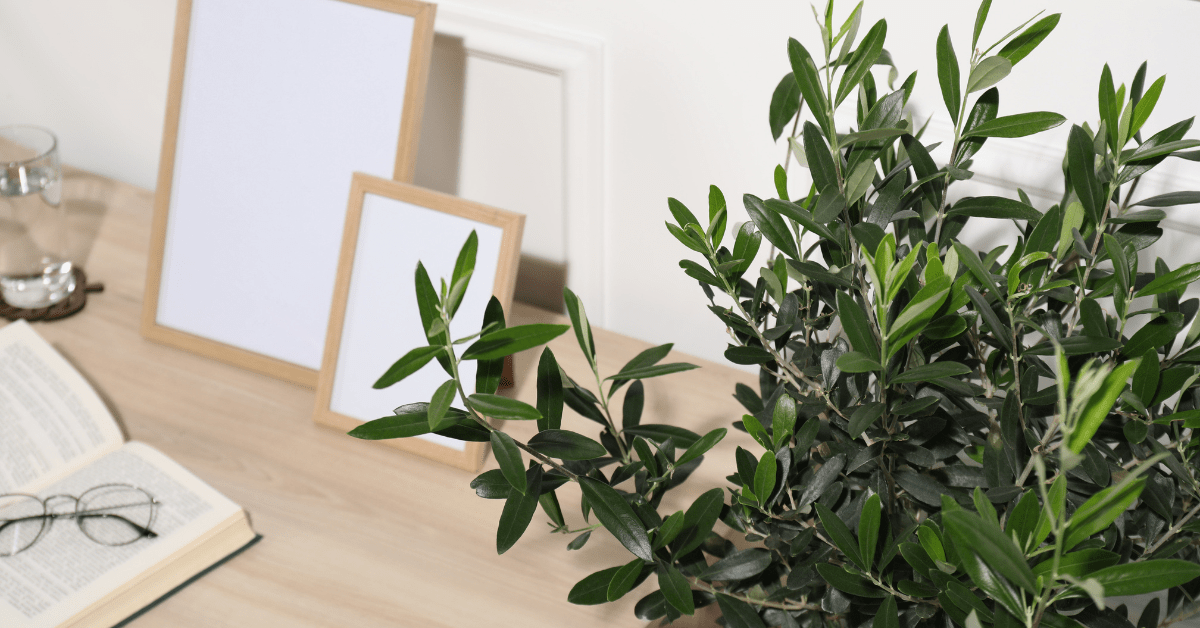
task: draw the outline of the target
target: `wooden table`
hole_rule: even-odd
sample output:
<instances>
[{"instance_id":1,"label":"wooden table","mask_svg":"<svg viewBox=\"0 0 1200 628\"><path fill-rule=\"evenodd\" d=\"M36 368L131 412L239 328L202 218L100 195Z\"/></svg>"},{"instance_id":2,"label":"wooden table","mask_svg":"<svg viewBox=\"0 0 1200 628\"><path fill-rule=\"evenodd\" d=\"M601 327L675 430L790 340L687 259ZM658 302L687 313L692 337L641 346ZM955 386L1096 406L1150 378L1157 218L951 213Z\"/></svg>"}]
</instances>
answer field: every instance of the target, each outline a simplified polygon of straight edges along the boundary
<instances>
[{"instance_id":1,"label":"wooden table","mask_svg":"<svg viewBox=\"0 0 1200 628\"><path fill-rule=\"evenodd\" d=\"M323 428L311 422L314 397L310 390L147 341L139 335L152 199L152 193L87 173L70 172L63 193L76 230L75 250L91 281L105 283L105 292L90 295L88 307L73 318L34 326L90 379L123 423L129 437L156 446L246 508L264 540L137 619L131 627L264 627L501 626L545 627L640 626L632 611L635 602L654 588L653 579L614 604L585 607L566 602L569 588L591 572L628 562L630 556L608 533L597 533L581 551L567 552L568 536L547 534L545 515L539 511L524 538L504 556L495 555L495 529L503 501L479 499L469 487L472 474ZM674 354L667 361L691 361L705 368L647 382L645 422L674 423L701 433L736 420L743 412L731 396L736 382L754 383L752 374ZM749 436L732 430L702 468L668 499L672 508L683 508L705 489L725 485L736 445L752 448ZM596 329L602 373L613 373L648 344ZM581 381L587 372L572 333L550 343L563 367ZM534 350L516 357L517 398L535 402ZM581 527L578 492L569 486L559 491L563 509L572 525ZM562 317L518 304L510 317L520 322L559 321ZM596 436L596 425L568 411L563 427ZM521 439L531 437L533 425L513 425L512 433Z\"/></svg>"}]
</instances>

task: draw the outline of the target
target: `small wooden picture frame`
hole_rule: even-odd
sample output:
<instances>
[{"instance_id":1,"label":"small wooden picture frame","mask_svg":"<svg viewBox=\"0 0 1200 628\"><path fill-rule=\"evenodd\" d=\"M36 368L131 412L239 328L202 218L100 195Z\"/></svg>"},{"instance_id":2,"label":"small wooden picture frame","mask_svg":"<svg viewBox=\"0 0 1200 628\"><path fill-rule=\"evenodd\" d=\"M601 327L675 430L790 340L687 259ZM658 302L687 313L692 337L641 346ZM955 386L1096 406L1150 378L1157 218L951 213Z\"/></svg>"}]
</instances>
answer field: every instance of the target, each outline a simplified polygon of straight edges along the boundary
<instances>
[{"instance_id":1,"label":"small wooden picture frame","mask_svg":"<svg viewBox=\"0 0 1200 628\"><path fill-rule=\"evenodd\" d=\"M429 401L438 387L449 378L435 360L395 385L380 390L371 387L394 362L412 349L427 345L416 300L413 276L419 260L435 286L452 275L458 254L472 230L478 235L478 251L473 275L451 326L451 338L466 337L479 331L487 304L494 295L509 312L519 258L524 216L410 185L357 173L353 177L322 367L319 373L314 421L344 431L389 414L396 406ZM487 443L465 442L431 434L379 442L467 470L478 470L487 452ZM464 381L474 382L475 361L462 361L460 370Z\"/></svg>"},{"instance_id":2,"label":"small wooden picture frame","mask_svg":"<svg viewBox=\"0 0 1200 628\"><path fill-rule=\"evenodd\" d=\"M317 382L337 266L344 204L353 171L409 181L413 175L432 46L435 5L413 0L179 0L141 331L149 339L310 387Z\"/></svg>"}]
</instances>

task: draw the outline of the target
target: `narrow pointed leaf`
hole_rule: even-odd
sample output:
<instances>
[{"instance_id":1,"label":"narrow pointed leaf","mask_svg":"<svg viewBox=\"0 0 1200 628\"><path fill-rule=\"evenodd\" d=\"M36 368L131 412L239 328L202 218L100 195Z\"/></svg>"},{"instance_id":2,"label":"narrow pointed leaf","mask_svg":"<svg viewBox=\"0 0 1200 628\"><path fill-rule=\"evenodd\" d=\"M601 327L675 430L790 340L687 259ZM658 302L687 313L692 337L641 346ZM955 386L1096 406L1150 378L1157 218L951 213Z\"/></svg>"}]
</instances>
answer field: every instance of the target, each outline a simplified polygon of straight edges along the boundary
<instances>
[{"instance_id":1,"label":"narrow pointed leaf","mask_svg":"<svg viewBox=\"0 0 1200 628\"><path fill-rule=\"evenodd\" d=\"M828 115L829 107L829 102L822 89L822 85L816 65L811 56L801 43L793 38L788 41L788 53L794 76L805 101L824 130L832 137L833 121Z\"/></svg>"},{"instance_id":2,"label":"narrow pointed leaf","mask_svg":"<svg viewBox=\"0 0 1200 628\"><path fill-rule=\"evenodd\" d=\"M800 257L795 240L781 216L777 213L768 209L762 200L749 194L743 196L745 207L752 221L762 235L786 255L794 259Z\"/></svg>"},{"instance_id":3,"label":"narrow pointed leaf","mask_svg":"<svg viewBox=\"0 0 1200 628\"><path fill-rule=\"evenodd\" d=\"M435 392L428 408L427 422L431 430L436 429L446 415L455 396L456 388L456 382L453 378L440 385Z\"/></svg>"},{"instance_id":4,"label":"narrow pointed leaf","mask_svg":"<svg viewBox=\"0 0 1200 628\"><path fill-rule=\"evenodd\" d=\"M511 493L505 502L497 532L497 554L502 554L512 547L519 539L527 528L538 506L542 474L542 466L535 466L526 472L527 491L523 494L516 492Z\"/></svg>"},{"instance_id":5,"label":"narrow pointed leaf","mask_svg":"<svg viewBox=\"0 0 1200 628\"><path fill-rule=\"evenodd\" d=\"M637 557L653 562L654 558L647 531L627 501L614 489L606 484L589 477L581 477L580 487L597 518L617 539L623 545Z\"/></svg>"},{"instance_id":6,"label":"narrow pointed leaf","mask_svg":"<svg viewBox=\"0 0 1200 628\"><path fill-rule=\"evenodd\" d=\"M970 368L961 363L950 361L940 361L907 369L888 381L892 384L918 382L932 381L946 377L953 377L967 374L971 372Z\"/></svg>"},{"instance_id":7,"label":"narrow pointed leaf","mask_svg":"<svg viewBox=\"0 0 1200 628\"><path fill-rule=\"evenodd\" d=\"M720 515L724 504L724 491L718 487L704 493L695 500L685 513L684 518L684 530L693 529L697 531L690 536L691 540L681 547L676 548L676 555L685 555L701 545L707 539Z\"/></svg>"},{"instance_id":8,"label":"narrow pointed leaf","mask_svg":"<svg viewBox=\"0 0 1200 628\"><path fill-rule=\"evenodd\" d=\"M622 428L627 429L637 427L640 423L645 400L643 383L639 381L635 381L627 390L622 405Z\"/></svg>"},{"instance_id":9,"label":"narrow pointed leaf","mask_svg":"<svg viewBox=\"0 0 1200 628\"><path fill-rule=\"evenodd\" d=\"M542 345L557 337L569 329L569 325L541 324L531 324L508 328L486 334L468 348L462 355L462 359L489 360L499 358Z\"/></svg>"},{"instance_id":10,"label":"narrow pointed leaf","mask_svg":"<svg viewBox=\"0 0 1200 628\"><path fill-rule=\"evenodd\" d=\"M773 563L771 552L761 548L751 548L734 552L722 558L702 572L701 577L710 581L733 581L751 578L765 571Z\"/></svg>"},{"instance_id":11,"label":"narrow pointed leaf","mask_svg":"<svg viewBox=\"0 0 1200 628\"><path fill-rule=\"evenodd\" d=\"M673 198L668 198L668 206L670 211L678 224L678 226L686 230L689 224L700 224L692 212L681 202Z\"/></svg>"},{"instance_id":12,"label":"narrow pointed leaf","mask_svg":"<svg viewBox=\"0 0 1200 628\"><path fill-rule=\"evenodd\" d=\"M1068 449L1076 453L1080 453L1093 436L1101 424L1111 411L1118 396L1123 392L1130 377L1140 362L1139 358L1124 363L1113 369L1107 376L1100 390L1089 399L1074 431L1067 442Z\"/></svg>"},{"instance_id":13,"label":"narrow pointed leaf","mask_svg":"<svg viewBox=\"0 0 1200 628\"><path fill-rule=\"evenodd\" d=\"M838 190L838 177L830 150L818 128L810 122L806 122L803 127L803 135L806 158L815 184L818 190Z\"/></svg>"},{"instance_id":14,"label":"narrow pointed leaf","mask_svg":"<svg viewBox=\"0 0 1200 628\"><path fill-rule=\"evenodd\" d=\"M460 251L453 271L451 284L456 289L452 291L452 297L449 301L448 308L452 317L456 312L464 294L469 280L474 271L478 247L478 235L473 229Z\"/></svg>"},{"instance_id":15,"label":"narrow pointed leaf","mask_svg":"<svg viewBox=\"0 0 1200 628\"><path fill-rule=\"evenodd\" d=\"M980 61L970 75L967 86L967 94L990 88L1004 78L1011 72L1012 64L1009 60L1001 56L991 56Z\"/></svg>"},{"instance_id":16,"label":"narrow pointed leaf","mask_svg":"<svg viewBox=\"0 0 1200 628\"><path fill-rule=\"evenodd\" d=\"M718 428L709 432L689 446L686 450L675 462L675 466L679 467L701 456L722 440L727 432L727 428Z\"/></svg>"},{"instance_id":17,"label":"narrow pointed leaf","mask_svg":"<svg viewBox=\"0 0 1200 628\"><path fill-rule=\"evenodd\" d=\"M1060 14L1053 14L1040 20L1012 39L1000 50L999 55L1007 58L1014 66L1033 51L1049 34L1059 22Z\"/></svg>"},{"instance_id":18,"label":"narrow pointed leaf","mask_svg":"<svg viewBox=\"0 0 1200 628\"><path fill-rule=\"evenodd\" d=\"M872 628L900 628L900 616L896 600L894 596L888 595L880 607L873 620L872 624ZM986 5L990 0L985 0Z\"/></svg>"},{"instance_id":19,"label":"narrow pointed leaf","mask_svg":"<svg viewBox=\"0 0 1200 628\"><path fill-rule=\"evenodd\" d=\"M1136 292L1135 297L1141 297L1155 295L1182 289L1200 279L1200 263L1191 263L1157 277Z\"/></svg>"},{"instance_id":20,"label":"narrow pointed leaf","mask_svg":"<svg viewBox=\"0 0 1200 628\"><path fill-rule=\"evenodd\" d=\"M1131 206L1164 207L1195 204L1200 203L1200 192L1196 191L1180 191L1159 195L1142 200L1132 204Z\"/></svg>"},{"instance_id":21,"label":"narrow pointed leaf","mask_svg":"<svg viewBox=\"0 0 1200 628\"><path fill-rule=\"evenodd\" d=\"M863 597L880 598L885 596L884 592L864 577L850 573L842 568L829 563L822 562L815 565L817 571L825 582L842 592Z\"/></svg>"},{"instance_id":22,"label":"narrow pointed leaf","mask_svg":"<svg viewBox=\"0 0 1200 628\"><path fill-rule=\"evenodd\" d=\"M373 384L373 388L380 389L388 387L401 381L421 368L436 356L444 351L444 346L426 346L416 348L408 352L398 360Z\"/></svg>"},{"instance_id":23,"label":"narrow pointed leaf","mask_svg":"<svg viewBox=\"0 0 1200 628\"><path fill-rule=\"evenodd\" d=\"M564 400L563 384L558 363L551 350L547 347L543 351L539 361L537 373L537 410L543 417L537 421L539 431L561 428Z\"/></svg>"},{"instance_id":24,"label":"narrow pointed leaf","mask_svg":"<svg viewBox=\"0 0 1200 628\"><path fill-rule=\"evenodd\" d=\"M580 348L591 364L595 364L595 347L593 341L591 328L582 301L568 288L564 287L563 292L565 305Z\"/></svg>"},{"instance_id":25,"label":"narrow pointed leaf","mask_svg":"<svg viewBox=\"0 0 1200 628\"><path fill-rule=\"evenodd\" d=\"M1143 477L1131 478L1118 484L1101 490L1091 497L1072 514L1067 526L1063 546L1064 551L1072 548L1084 540L1106 529L1115 519L1126 511L1130 505L1141 493L1147 480Z\"/></svg>"},{"instance_id":26,"label":"narrow pointed leaf","mask_svg":"<svg viewBox=\"0 0 1200 628\"><path fill-rule=\"evenodd\" d=\"M793 73L789 72L783 78L777 86L773 94L769 110L769 123L774 140L778 140L787 125L796 115L801 105L801 93Z\"/></svg>"},{"instance_id":27,"label":"narrow pointed leaf","mask_svg":"<svg viewBox=\"0 0 1200 628\"><path fill-rule=\"evenodd\" d=\"M864 504L860 515L858 528L859 550L865 565L869 568L873 566L880 528L881 518L881 501L879 495L875 494L868 498Z\"/></svg>"},{"instance_id":28,"label":"narrow pointed leaf","mask_svg":"<svg viewBox=\"0 0 1200 628\"><path fill-rule=\"evenodd\" d=\"M724 196L720 189L714 185L710 185L709 195L710 217L710 225L707 232L714 249L720 246L724 236L727 222L727 208Z\"/></svg>"},{"instance_id":29,"label":"narrow pointed leaf","mask_svg":"<svg viewBox=\"0 0 1200 628\"><path fill-rule=\"evenodd\" d=\"M700 439L699 435L685 428L663 424L642 424L637 426L629 427L624 431L629 435L640 436L663 444L668 439L672 440L677 447L689 447Z\"/></svg>"},{"instance_id":30,"label":"narrow pointed leaf","mask_svg":"<svg viewBox=\"0 0 1200 628\"><path fill-rule=\"evenodd\" d=\"M475 393L495 394L498 390L504 367L505 358L501 357L489 360L481 360L477 361ZM502 305L496 297L492 296L486 306L481 329L487 329L491 327L490 331L499 331L506 327L504 314Z\"/></svg>"},{"instance_id":31,"label":"narrow pointed leaf","mask_svg":"<svg viewBox=\"0 0 1200 628\"><path fill-rule=\"evenodd\" d=\"M999 527L984 521L977 515L965 510L942 512L943 522L960 552L971 551L978 555L984 563L1024 590L1035 594L1040 592L1023 553Z\"/></svg>"},{"instance_id":32,"label":"narrow pointed leaf","mask_svg":"<svg viewBox=\"0 0 1200 628\"><path fill-rule=\"evenodd\" d=\"M1145 562L1116 565L1095 572L1089 575L1103 585L1106 596L1138 595L1157 592L1187 583L1200 576L1200 565L1187 560L1150 560Z\"/></svg>"},{"instance_id":33,"label":"narrow pointed leaf","mask_svg":"<svg viewBox=\"0 0 1200 628\"><path fill-rule=\"evenodd\" d=\"M381 440L411 437L431 432L427 419L428 403L414 403L401 406L395 410L395 416L389 416L367 422L350 431L348 435L365 440ZM465 411L455 408L449 408L443 421L439 424L438 429L445 429L459 421L468 421L474 423L474 419L468 419Z\"/></svg>"},{"instance_id":34,"label":"narrow pointed leaf","mask_svg":"<svg viewBox=\"0 0 1200 628\"><path fill-rule=\"evenodd\" d=\"M907 128L875 128L873 129L840 135L839 134L838 145L841 148L851 145L898 137L908 132Z\"/></svg>"},{"instance_id":35,"label":"narrow pointed leaf","mask_svg":"<svg viewBox=\"0 0 1200 628\"><path fill-rule=\"evenodd\" d=\"M850 417L847 432L851 438L857 438L877 420L881 417L885 405L881 402L871 402L861 406L852 413Z\"/></svg>"},{"instance_id":36,"label":"narrow pointed leaf","mask_svg":"<svg viewBox=\"0 0 1200 628\"><path fill-rule=\"evenodd\" d=\"M795 431L795 425L797 417L797 409L795 401L790 395L784 394L779 397L772 413L772 445L777 449L790 441Z\"/></svg>"},{"instance_id":37,"label":"narrow pointed leaf","mask_svg":"<svg viewBox=\"0 0 1200 628\"><path fill-rule=\"evenodd\" d=\"M1030 112L1026 113L999 117L984 123L964 133L963 137L985 137L1016 138L1028 136L1054 128L1062 124L1066 121L1065 117L1051 112Z\"/></svg>"},{"instance_id":38,"label":"narrow pointed leaf","mask_svg":"<svg viewBox=\"0 0 1200 628\"><path fill-rule=\"evenodd\" d=\"M520 401L497 395L489 395L476 393L469 396L469 400L474 408L482 415L496 419L505 420L536 420L543 417L535 407Z\"/></svg>"},{"instance_id":39,"label":"narrow pointed leaf","mask_svg":"<svg viewBox=\"0 0 1200 628\"><path fill-rule=\"evenodd\" d=\"M428 333L435 321L440 320L438 309L440 301L427 272L422 263L418 262L414 279L418 309L423 328L431 345L440 345L445 343L446 336L444 331L439 334L432 334Z\"/></svg>"},{"instance_id":40,"label":"narrow pointed leaf","mask_svg":"<svg viewBox=\"0 0 1200 628\"><path fill-rule=\"evenodd\" d=\"M777 467L775 454L771 451L766 451L763 455L757 467L754 479L754 493L759 496L762 503L766 505L773 493L775 485L777 481Z\"/></svg>"},{"instance_id":41,"label":"narrow pointed leaf","mask_svg":"<svg viewBox=\"0 0 1200 628\"><path fill-rule=\"evenodd\" d=\"M950 40L948 26L943 26L937 38L936 51L938 77L943 99L952 120L957 126L961 105L960 68Z\"/></svg>"},{"instance_id":42,"label":"narrow pointed leaf","mask_svg":"<svg viewBox=\"0 0 1200 628\"><path fill-rule=\"evenodd\" d=\"M1165 76L1162 76L1154 82L1146 92L1144 96L1139 100L1134 108L1129 130L1129 135L1132 136L1136 135L1148 118L1153 110L1158 100L1165 82Z\"/></svg>"},{"instance_id":43,"label":"narrow pointed leaf","mask_svg":"<svg viewBox=\"0 0 1200 628\"><path fill-rule=\"evenodd\" d=\"M1011 350L1012 346L1012 339L1008 327L1002 323L986 299L970 286L962 287L966 292L989 329L993 337L1001 343L1006 349Z\"/></svg>"},{"instance_id":44,"label":"narrow pointed leaf","mask_svg":"<svg viewBox=\"0 0 1200 628\"><path fill-rule=\"evenodd\" d=\"M879 354L879 347L874 335L866 312L853 297L843 291L837 291L836 296L838 307L838 313L841 318L842 325L854 349L864 355L877 358Z\"/></svg>"},{"instance_id":45,"label":"narrow pointed leaf","mask_svg":"<svg viewBox=\"0 0 1200 628\"><path fill-rule=\"evenodd\" d=\"M811 482L805 487L797 503L797 508L801 508L815 501L838 477L846 462L846 454L837 454L818 469Z\"/></svg>"},{"instance_id":46,"label":"narrow pointed leaf","mask_svg":"<svg viewBox=\"0 0 1200 628\"><path fill-rule=\"evenodd\" d=\"M549 457L564 460L590 460L608 455L605 449L599 442L580 434L562 429L546 429L531 437L527 444L533 449Z\"/></svg>"},{"instance_id":47,"label":"narrow pointed leaf","mask_svg":"<svg viewBox=\"0 0 1200 628\"><path fill-rule=\"evenodd\" d=\"M610 581L606 594L607 601L611 602L621 598L634 586L646 563L639 558L635 558L634 560L618 569Z\"/></svg>"},{"instance_id":48,"label":"narrow pointed leaf","mask_svg":"<svg viewBox=\"0 0 1200 628\"><path fill-rule=\"evenodd\" d=\"M835 105L841 103L860 83L875 63L883 49L887 28L886 21L880 20L872 27L864 37L860 45L848 62L849 66L846 70L840 82L835 100Z\"/></svg>"},{"instance_id":49,"label":"narrow pointed leaf","mask_svg":"<svg viewBox=\"0 0 1200 628\"><path fill-rule=\"evenodd\" d=\"M826 532L831 540L856 566L865 571L869 569L860 552L857 540L843 521L832 510L817 502L814 507Z\"/></svg>"},{"instance_id":50,"label":"narrow pointed leaf","mask_svg":"<svg viewBox=\"0 0 1200 628\"><path fill-rule=\"evenodd\" d=\"M882 371L882 365L877 361L863 354L856 351L851 351L839 357L836 364L837 368L846 373L856 373L875 372Z\"/></svg>"},{"instance_id":51,"label":"narrow pointed leaf","mask_svg":"<svg viewBox=\"0 0 1200 628\"><path fill-rule=\"evenodd\" d=\"M653 546L655 551L664 547L672 542L683 530L685 526L685 516L683 511L676 511L664 520L655 535Z\"/></svg>"},{"instance_id":52,"label":"narrow pointed leaf","mask_svg":"<svg viewBox=\"0 0 1200 628\"><path fill-rule=\"evenodd\" d=\"M727 628L766 628L761 618L751 605L743 601L725 594L717 593L716 599Z\"/></svg>"},{"instance_id":53,"label":"narrow pointed leaf","mask_svg":"<svg viewBox=\"0 0 1200 628\"><path fill-rule=\"evenodd\" d=\"M999 219L1015 219L1031 221L1039 221L1042 216L1041 212L1029 205L1020 201L993 196L966 198L955 204L951 210L946 213L947 217L957 216L980 217Z\"/></svg>"},{"instance_id":54,"label":"narrow pointed leaf","mask_svg":"<svg viewBox=\"0 0 1200 628\"><path fill-rule=\"evenodd\" d=\"M955 241L953 245L958 254L960 261L966 264L967 268L986 290L990 291L995 295L999 295L1000 293L989 268L985 267L982 260L978 256L975 251L967 247L960 242Z\"/></svg>"},{"instance_id":55,"label":"narrow pointed leaf","mask_svg":"<svg viewBox=\"0 0 1200 628\"><path fill-rule=\"evenodd\" d=\"M1120 555L1107 550L1095 548L1068 553L1061 556L1058 566L1058 573L1078 578L1090 577L1097 571L1112 566L1120 560ZM1033 567L1034 576L1048 576L1053 568L1053 559L1049 558Z\"/></svg>"},{"instance_id":56,"label":"narrow pointed leaf","mask_svg":"<svg viewBox=\"0 0 1200 628\"><path fill-rule=\"evenodd\" d=\"M572 588L568 595L568 601L573 604L582 605L594 605L608 602L607 592L614 577L623 567L612 567L591 574L580 581Z\"/></svg>"},{"instance_id":57,"label":"narrow pointed leaf","mask_svg":"<svg viewBox=\"0 0 1200 628\"><path fill-rule=\"evenodd\" d=\"M505 478L516 491L522 494L527 493L527 481L525 467L520 450L513 439L507 434L499 430L491 432L491 442L494 456Z\"/></svg>"},{"instance_id":58,"label":"narrow pointed leaf","mask_svg":"<svg viewBox=\"0 0 1200 628\"><path fill-rule=\"evenodd\" d=\"M889 349L883 360L889 360L927 325L945 301L950 291L950 282L942 276L940 281L932 281L919 291L891 324L887 333Z\"/></svg>"},{"instance_id":59,"label":"narrow pointed leaf","mask_svg":"<svg viewBox=\"0 0 1200 628\"><path fill-rule=\"evenodd\" d=\"M660 364L638 367L622 371L612 376L605 379L607 380L626 380L643 379L681 372L691 370L699 367L695 365L687 363L672 363L668 364Z\"/></svg>"},{"instance_id":60,"label":"narrow pointed leaf","mask_svg":"<svg viewBox=\"0 0 1200 628\"><path fill-rule=\"evenodd\" d=\"M1128 162L1135 162L1148 160L1167 155L1179 151L1200 146L1200 140L1179 140L1150 146L1148 141L1136 149L1125 159Z\"/></svg>"}]
</instances>

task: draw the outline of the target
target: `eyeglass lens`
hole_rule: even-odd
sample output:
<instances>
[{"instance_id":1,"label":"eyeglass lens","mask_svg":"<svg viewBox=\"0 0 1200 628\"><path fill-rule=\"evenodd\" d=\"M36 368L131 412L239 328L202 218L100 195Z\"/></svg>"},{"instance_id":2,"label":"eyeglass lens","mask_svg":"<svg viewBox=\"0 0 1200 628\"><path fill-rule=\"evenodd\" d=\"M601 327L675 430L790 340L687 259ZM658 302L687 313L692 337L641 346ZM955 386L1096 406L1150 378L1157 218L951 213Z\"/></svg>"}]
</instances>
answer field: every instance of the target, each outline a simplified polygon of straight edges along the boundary
<instances>
[{"instance_id":1,"label":"eyeglass lens","mask_svg":"<svg viewBox=\"0 0 1200 628\"><path fill-rule=\"evenodd\" d=\"M155 513L155 504L151 496L140 489L126 485L107 485L94 488L80 496L76 513L80 527L85 534L98 543L112 546L129 544L147 535L145 531L149 529Z\"/></svg>"},{"instance_id":2,"label":"eyeglass lens","mask_svg":"<svg viewBox=\"0 0 1200 628\"><path fill-rule=\"evenodd\" d=\"M45 509L43 502L35 497L23 495L0 496L0 556L10 556L26 549L38 540L49 520L44 517Z\"/></svg>"}]
</instances>

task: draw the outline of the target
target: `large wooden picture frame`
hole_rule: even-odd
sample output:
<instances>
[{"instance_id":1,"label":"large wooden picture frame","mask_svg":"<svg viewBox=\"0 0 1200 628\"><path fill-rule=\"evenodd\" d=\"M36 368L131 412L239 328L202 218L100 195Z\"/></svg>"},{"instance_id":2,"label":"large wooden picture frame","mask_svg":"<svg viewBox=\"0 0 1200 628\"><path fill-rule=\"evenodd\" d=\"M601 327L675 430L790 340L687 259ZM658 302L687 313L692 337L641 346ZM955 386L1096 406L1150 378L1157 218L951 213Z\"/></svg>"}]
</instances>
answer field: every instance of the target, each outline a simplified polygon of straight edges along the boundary
<instances>
[{"instance_id":1,"label":"large wooden picture frame","mask_svg":"<svg viewBox=\"0 0 1200 628\"><path fill-rule=\"evenodd\" d=\"M353 171L412 180L432 44L435 5L411 0L179 0L163 145L156 195L142 328L144 337L310 387L316 385L334 286L346 197Z\"/></svg>"},{"instance_id":2,"label":"large wooden picture frame","mask_svg":"<svg viewBox=\"0 0 1200 628\"><path fill-rule=\"evenodd\" d=\"M351 188L333 302L316 396L315 422L345 431L389 414L394 407L430 400L438 386L449 378L435 360L390 388L376 390L372 386L402 354L427 343L418 309L412 277L419 260L436 286L441 277L451 277L459 251L473 230L479 239L474 273L450 328L452 338L466 337L479 331L487 304L493 295L510 312L525 216L406 184L356 173ZM467 470L478 470L487 452L487 443L457 441L434 434L380 442ZM459 369L464 381L474 381L475 361L463 361Z\"/></svg>"}]
</instances>

